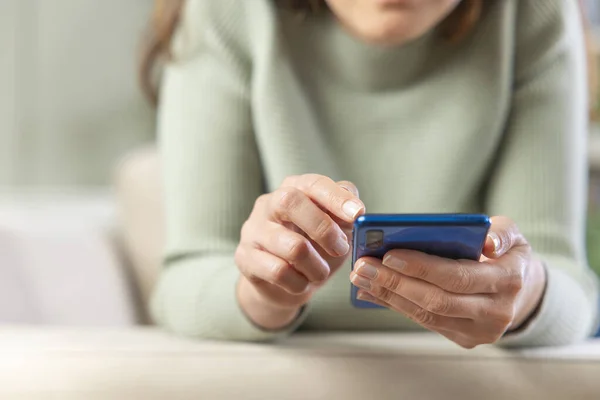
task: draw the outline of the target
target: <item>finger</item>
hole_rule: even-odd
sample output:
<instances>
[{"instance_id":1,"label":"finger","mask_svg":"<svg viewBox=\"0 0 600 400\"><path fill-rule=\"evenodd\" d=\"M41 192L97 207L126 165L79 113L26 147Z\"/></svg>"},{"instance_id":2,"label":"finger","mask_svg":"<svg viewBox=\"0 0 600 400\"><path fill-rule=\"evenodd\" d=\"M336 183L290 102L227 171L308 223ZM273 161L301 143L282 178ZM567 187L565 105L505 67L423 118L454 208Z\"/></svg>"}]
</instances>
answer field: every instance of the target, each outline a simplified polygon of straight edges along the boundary
<instances>
[{"instance_id":1,"label":"finger","mask_svg":"<svg viewBox=\"0 0 600 400\"><path fill-rule=\"evenodd\" d=\"M316 289L313 285L309 285L308 289L300 294L292 294L278 286L272 284L262 280L257 280L252 282L256 290L262 298L272 305L278 308L284 308L297 307L305 304L309 302Z\"/></svg>"},{"instance_id":2,"label":"finger","mask_svg":"<svg viewBox=\"0 0 600 400\"><path fill-rule=\"evenodd\" d=\"M428 317L424 316L424 311L420 311L408 302L401 306L393 306L377 298L365 291L362 290L358 292L357 298L362 301L366 301L401 313L420 324L425 328L431 331L436 332L466 349L471 349L481 344L489 344L497 342L502 335L486 333L477 329L476 322L471 320L433 317ZM425 324L418 321L427 321ZM412 318L409 313L413 315Z\"/></svg>"},{"instance_id":3,"label":"finger","mask_svg":"<svg viewBox=\"0 0 600 400\"><path fill-rule=\"evenodd\" d=\"M439 334L467 349L471 349L475 347L475 343L473 341L468 335L461 332L440 328L439 327L434 329L428 327L424 327L431 331L439 333ZM391 309L395 311L393 307L388 304L381 301L364 291L359 291L357 296L359 300L366 301L380 306L386 308Z\"/></svg>"},{"instance_id":4,"label":"finger","mask_svg":"<svg viewBox=\"0 0 600 400\"><path fill-rule=\"evenodd\" d=\"M392 308L390 304L388 304L365 291L366 290L360 290L357 294L357 299L359 300L368 302L374 304L379 305L379 306L391 309Z\"/></svg>"},{"instance_id":5,"label":"finger","mask_svg":"<svg viewBox=\"0 0 600 400\"><path fill-rule=\"evenodd\" d=\"M468 260L454 260L435 256L412 250L395 249L388 252L383 259L383 265L404 275L428 282L450 292L464 294L489 294L498 292L498 280L502 274L493 264Z\"/></svg>"},{"instance_id":6,"label":"finger","mask_svg":"<svg viewBox=\"0 0 600 400\"><path fill-rule=\"evenodd\" d=\"M283 187L274 192L272 198L273 203L270 208L272 211L272 219L276 222L290 222L295 225L320 246L329 254L333 256L342 256L347 254L350 248L348 239L339 226L334 222L332 218L320 209L305 193L294 187Z\"/></svg>"},{"instance_id":7,"label":"finger","mask_svg":"<svg viewBox=\"0 0 600 400\"><path fill-rule=\"evenodd\" d=\"M283 289L290 294L301 294L309 288L309 283L305 276L296 271L288 262L270 253L247 246L239 246L235 255L235 261L242 274L251 281L254 282L261 280L277 286Z\"/></svg>"},{"instance_id":8,"label":"finger","mask_svg":"<svg viewBox=\"0 0 600 400\"><path fill-rule=\"evenodd\" d=\"M311 242L313 246L321 257L328 265L330 269L329 276L330 280L345 264L345 262L350 254L350 249L347 254L342 256L332 256L326 251L317 244L313 242ZM345 232L348 238L348 242L351 249L352 243L352 232ZM326 284L327 280L320 283L321 284ZM312 285L317 285L320 284L316 282Z\"/></svg>"},{"instance_id":9,"label":"finger","mask_svg":"<svg viewBox=\"0 0 600 400\"><path fill-rule=\"evenodd\" d=\"M356 188L349 182L345 181L340 185L329 178L321 175L313 174L308 174L300 176L287 178L283 186L291 186L296 187L302 191L321 207L328 212L345 221L351 223L360 215L365 212L365 206L355 193Z\"/></svg>"},{"instance_id":10,"label":"finger","mask_svg":"<svg viewBox=\"0 0 600 400\"><path fill-rule=\"evenodd\" d=\"M472 331L475 327L475 322L468 319L455 318L434 314L403 298L395 294L386 294L383 298L367 291L360 290L357 295L357 299L383 305L400 313L424 327L431 330L436 331L467 332Z\"/></svg>"},{"instance_id":11,"label":"finger","mask_svg":"<svg viewBox=\"0 0 600 400\"><path fill-rule=\"evenodd\" d=\"M488 233L482 254L488 258L495 259L499 258L515 247L527 245L527 242L514 222L508 218L504 217L491 217L492 224Z\"/></svg>"},{"instance_id":12,"label":"finger","mask_svg":"<svg viewBox=\"0 0 600 400\"><path fill-rule=\"evenodd\" d=\"M466 295L447 292L440 288L430 283L417 279L405 276L381 265L375 266L373 262L376 259L361 259L356 269L352 274L351 280L354 285L380 298L385 295L397 294L431 313L444 316L462 318L477 318L483 315L492 300L484 296L476 295Z\"/></svg>"},{"instance_id":13,"label":"finger","mask_svg":"<svg viewBox=\"0 0 600 400\"><path fill-rule=\"evenodd\" d=\"M255 238L255 244L266 251L286 261L311 282L315 283L324 281L329 277L330 271L329 265L321 256L307 238L276 223L269 222L261 229L262 233L254 232L250 236Z\"/></svg>"},{"instance_id":14,"label":"finger","mask_svg":"<svg viewBox=\"0 0 600 400\"><path fill-rule=\"evenodd\" d=\"M349 243L352 243L353 228L353 224L347 222L340 219L335 216L330 215L330 216L334 222L338 225L347 238Z\"/></svg>"},{"instance_id":15,"label":"finger","mask_svg":"<svg viewBox=\"0 0 600 400\"><path fill-rule=\"evenodd\" d=\"M336 215L331 217L337 222L349 239L349 242L352 243L352 238L351 238L353 230L354 221L348 222L339 218ZM336 183L343 189L348 191L358 198L360 197L358 188L350 181L340 181Z\"/></svg>"},{"instance_id":16,"label":"finger","mask_svg":"<svg viewBox=\"0 0 600 400\"><path fill-rule=\"evenodd\" d=\"M355 196L358 198L360 197L359 191L358 189L352 182L348 181L338 181L337 184L344 189L350 192Z\"/></svg>"},{"instance_id":17,"label":"finger","mask_svg":"<svg viewBox=\"0 0 600 400\"><path fill-rule=\"evenodd\" d=\"M351 239L353 228L354 221L349 222L349 221L342 219L331 213L326 209L317 204L322 210L326 213L337 223L348 238L350 243L352 243L352 239ZM354 184L348 181L340 181L336 183L341 187L341 188L350 192L359 198L359 194L358 190Z\"/></svg>"}]
</instances>

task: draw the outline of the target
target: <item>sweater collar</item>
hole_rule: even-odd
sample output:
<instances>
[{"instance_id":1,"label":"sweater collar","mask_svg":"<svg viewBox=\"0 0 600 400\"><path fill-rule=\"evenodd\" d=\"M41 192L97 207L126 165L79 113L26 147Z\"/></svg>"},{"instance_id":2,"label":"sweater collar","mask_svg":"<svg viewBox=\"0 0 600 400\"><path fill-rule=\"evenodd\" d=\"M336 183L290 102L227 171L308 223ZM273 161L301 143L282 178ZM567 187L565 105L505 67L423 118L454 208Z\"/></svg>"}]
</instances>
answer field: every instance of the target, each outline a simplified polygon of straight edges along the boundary
<instances>
[{"instance_id":1,"label":"sweater collar","mask_svg":"<svg viewBox=\"0 0 600 400\"><path fill-rule=\"evenodd\" d=\"M346 86L365 91L383 91L400 88L416 81L427 68L438 37L437 32L434 28L424 35L408 43L397 46L381 46L367 43L355 37L331 15L318 19L315 31L316 35L311 42L317 48L320 68L331 78Z\"/></svg>"}]
</instances>

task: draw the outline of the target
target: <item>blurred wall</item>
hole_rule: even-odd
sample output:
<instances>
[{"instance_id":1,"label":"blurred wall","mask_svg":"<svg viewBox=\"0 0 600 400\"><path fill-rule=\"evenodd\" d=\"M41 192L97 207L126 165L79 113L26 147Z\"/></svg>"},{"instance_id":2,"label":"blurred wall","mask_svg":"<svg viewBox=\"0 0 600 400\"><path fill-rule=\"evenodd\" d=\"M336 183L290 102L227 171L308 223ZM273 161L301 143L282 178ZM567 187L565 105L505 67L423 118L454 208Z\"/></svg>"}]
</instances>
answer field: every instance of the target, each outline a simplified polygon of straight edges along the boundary
<instances>
[{"instance_id":1,"label":"blurred wall","mask_svg":"<svg viewBox=\"0 0 600 400\"><path fill-rule=\"evenodd\" d=\"M0 186L102 185L108 182L116 161L123 153L139 144L154 139L153 113L137 89L136 64L140 34L147 20L152 4L152 0L0 0Z\"/></svg>"}]
</instances>

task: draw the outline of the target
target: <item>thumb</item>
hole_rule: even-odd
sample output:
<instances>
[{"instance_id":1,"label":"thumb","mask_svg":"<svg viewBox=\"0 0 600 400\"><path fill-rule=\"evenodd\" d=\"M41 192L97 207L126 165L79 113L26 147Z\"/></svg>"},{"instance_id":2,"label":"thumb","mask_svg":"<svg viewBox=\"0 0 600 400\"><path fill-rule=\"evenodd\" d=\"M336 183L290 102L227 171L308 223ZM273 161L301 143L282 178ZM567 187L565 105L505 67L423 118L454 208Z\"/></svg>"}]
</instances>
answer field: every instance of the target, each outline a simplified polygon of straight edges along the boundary
<instances>
[{"instance_id":1,"label":"thumb","mask_svg":"<svg viewBox=\"0 0 600 400\"><path fill-rule=\"evenodd\" d=\"M515 247L527 244L525 239L520 232L516 224L510 219L506 217L491 217L491 226L487 236L483 251L483 255L488 258L495 259L502 257L504 255L510 250Z\"/></svg>"}]
</instances>

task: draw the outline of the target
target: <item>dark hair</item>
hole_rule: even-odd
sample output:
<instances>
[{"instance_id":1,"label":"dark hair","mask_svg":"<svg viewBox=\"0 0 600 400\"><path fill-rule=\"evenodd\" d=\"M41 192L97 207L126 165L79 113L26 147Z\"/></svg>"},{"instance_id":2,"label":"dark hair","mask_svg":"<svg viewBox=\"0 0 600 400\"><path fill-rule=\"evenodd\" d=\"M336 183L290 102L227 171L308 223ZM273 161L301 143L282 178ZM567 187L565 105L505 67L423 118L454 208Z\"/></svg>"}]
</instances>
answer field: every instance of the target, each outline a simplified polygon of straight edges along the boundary
<instances>
[{"instance_id":1,"label":"dark hair","mask_svg":"<svg viewBox=\"0 0 600 400\"><path fill-rule=\"evenodd\" d=\"M169 49L172 37L176 29L181 15L185 0L155 0L155 6L142 49L139 76L141 86L146 96L156 105L158 98L158 77L162 63L169 57ZM457 7L446 19L442 24L441 29L442 35L450 41L458 41L467 35L479 20L482 11L484 0L462 0ZM279 6L299 13L310 14L319 12L326 8L326 0L272 0Z\"/></svg>"}]
</instances>

